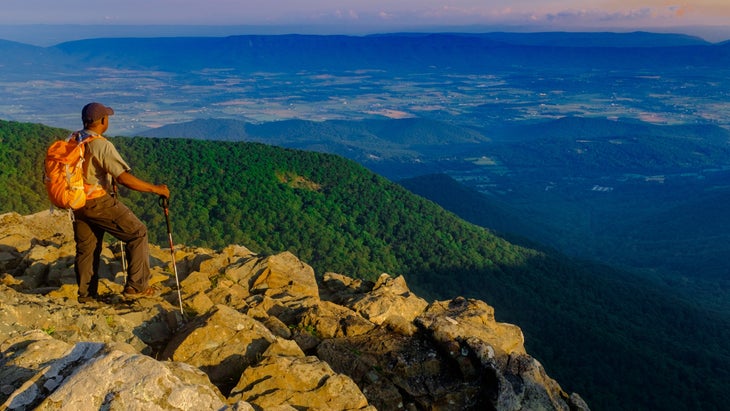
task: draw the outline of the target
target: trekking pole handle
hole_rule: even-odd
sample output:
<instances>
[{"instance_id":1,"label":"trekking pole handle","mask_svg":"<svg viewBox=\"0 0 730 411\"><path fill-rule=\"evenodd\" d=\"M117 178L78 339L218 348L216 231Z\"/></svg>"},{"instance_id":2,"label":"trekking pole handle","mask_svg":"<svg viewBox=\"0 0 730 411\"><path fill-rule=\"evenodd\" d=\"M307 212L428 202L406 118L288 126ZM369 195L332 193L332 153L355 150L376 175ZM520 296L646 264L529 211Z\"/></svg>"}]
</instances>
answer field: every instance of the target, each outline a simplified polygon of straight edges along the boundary
<instances>
[{"instance_id":1,"label":"trekking pole handle","mask_svg":"<svg viewBox=\"0 0 730 411\"><path fill-rule=\"evenodd\" d=\"M168 209L169 205L169 198L168 198L164 196L159 196L158 202L161 208L162 207L164 209Z\"/></svg>"}]
</instances>

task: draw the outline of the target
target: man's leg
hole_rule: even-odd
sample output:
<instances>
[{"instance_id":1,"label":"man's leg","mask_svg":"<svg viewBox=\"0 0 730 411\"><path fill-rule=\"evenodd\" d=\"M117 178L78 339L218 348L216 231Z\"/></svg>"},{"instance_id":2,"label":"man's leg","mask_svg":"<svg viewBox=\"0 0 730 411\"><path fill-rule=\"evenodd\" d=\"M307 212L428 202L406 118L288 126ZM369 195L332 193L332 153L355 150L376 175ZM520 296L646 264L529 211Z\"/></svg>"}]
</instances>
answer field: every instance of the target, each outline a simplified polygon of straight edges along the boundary
<instances>
[{"instance_id":1,"label":"man's leg","mask_svg":"<svg viewBox=\"0 0 730 411\"><path fill-rule=\"evenodd\" d=\"M142 291L147 290L150 278L149 247L146 227L131 211L124 215L120 224L131 229L126 238L118 238L125 242L125 248L127 259L128 267L127 287L131 287L138 291Z\"/></svg>"},{"instance_id":2,"label":"man's leg","mask_svg":"<svg viewBox=\"0 0 730 411\"><path fill-rule=\"evenodd\" d=\"M131 210L118 200L108 195L91 201L83 210L83 219L111 234L118 239L126 243L126 249L128 261L128 274L126 287L130 287L139 292L145 291L149 286L150 273L149 258L149 249L146 226L133 214Z\"/></svg>"},{"instance_id":3,"label":"man's leg","mask_svg":"<svg viewBox=\"0 0 730 411\"><path fill-rule=\"evenodd\" d=\"M77 284L79 288L78 295L79 299L94 298L98 297L98 271L100 260L100 256L102 245L103 231L93 227L86 222L77 218L74 223L74 236L76 244L75 271Z\"/></svg>"},{"instance_id":4,"label":"man's leg","mask_svg":"<svg viewBox=\"0 0 730 411\"><path fill-rule=\"evenodd\" d=\"M114 215L114 225L108 228L108 232L125 243L125 250L128 261L127 267L128 271L127 282L124 288L131 287L138 292L145 291L149 286L150 273L149 252L149 246L146 226L138 219L130 209L120 202L115 200L115 204L112 208Z\"/></svg>"}]
</instances>

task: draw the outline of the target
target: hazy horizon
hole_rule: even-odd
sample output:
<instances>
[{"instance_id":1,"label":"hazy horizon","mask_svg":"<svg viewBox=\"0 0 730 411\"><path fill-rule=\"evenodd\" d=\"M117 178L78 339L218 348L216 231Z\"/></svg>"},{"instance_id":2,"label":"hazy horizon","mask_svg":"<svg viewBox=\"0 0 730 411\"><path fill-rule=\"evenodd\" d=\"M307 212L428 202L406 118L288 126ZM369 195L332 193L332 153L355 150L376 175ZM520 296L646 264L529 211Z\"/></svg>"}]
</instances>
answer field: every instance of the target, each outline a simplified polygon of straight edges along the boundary
<instances>
[{"instance_id":1,"label":"hazy horizon","mask_svg":"<svg viewBox=\"0 0 730 411\"><path fill-rule=\"evenodd\" d=\"M697 36L711 42L730 40L730 4L725 0L698 0L688 4L667 3L663 0L603 0L599 2L586 2L582 0L493 0L486 3L482 0L402 0L395 2L364 0L352 0L345 3L335 0L314 0L307 2L288 0L267 3L233 2L229 0L174 0L129 0L125 2L98 0L92 5L78 0L5 0L0 18L0 39L16 41L45 46L53 45L59 42L89 38L128 36L214 36L244 34L334 34L359 35L376 33L411 32L478 31L543 32L547 31L588 32L602 31L619 32L644 31L663 33L669 32Z\"/></svg>"}]
</instances>

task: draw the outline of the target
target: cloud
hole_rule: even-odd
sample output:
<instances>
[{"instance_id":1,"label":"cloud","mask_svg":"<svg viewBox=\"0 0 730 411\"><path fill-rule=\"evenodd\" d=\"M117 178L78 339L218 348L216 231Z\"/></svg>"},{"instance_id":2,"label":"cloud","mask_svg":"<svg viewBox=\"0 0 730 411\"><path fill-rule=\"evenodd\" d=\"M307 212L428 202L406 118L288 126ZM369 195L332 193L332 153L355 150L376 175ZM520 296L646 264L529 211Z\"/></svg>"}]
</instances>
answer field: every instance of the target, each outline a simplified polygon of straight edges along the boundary
<instances>
[{"instance_id":1,"label":"cloud","mask_svg":"<svg viewBox=\"0 0 730 411\"><path fill-rule=\"evenodd\" d=\"M361 19L359 14L356 10L350 9L349 9L345 11L337 9L333 14L334 15L336 19L343 20L357 20Z\"/></svg>"},{"instance_id":2,"label":"cloud","mask_svg":"<svg viewBox=\"0 0 730 411\"><path fill-rule=\"evenodd\" d=\"M517 13L501 16L516 22L521 20L535 24L543 24L564 27L589 27L593 26L604 27L642 27L677 25L690 23L690 20L696 17L695 9L691 6L672 5L672 6L628 8L610 10L592 9L569 9L557 11L540 13L538 12L521 15Z\"/></svg>"},{"instance_id":3,"label":"cloud","mask_svg":"<svg viewBox=\"0 0 730 411\"><path fill-rule=\"evenodd\" d=\"M681 18L691 11L692 7L690 6L670 6L670 10L672 10L673 11L675 16Z\"/></svg>"},{"instance_id":4,"label":"cloud","mask_svg":"<svg viewBox=\"0 0 730 411\"><path fill-rule=\"evenodd\" d=\"M378 17L382 20L392 20L396 19L396 15L395 14L380 10L382 11L378 12Z\"/></svg>"}]
</instances>

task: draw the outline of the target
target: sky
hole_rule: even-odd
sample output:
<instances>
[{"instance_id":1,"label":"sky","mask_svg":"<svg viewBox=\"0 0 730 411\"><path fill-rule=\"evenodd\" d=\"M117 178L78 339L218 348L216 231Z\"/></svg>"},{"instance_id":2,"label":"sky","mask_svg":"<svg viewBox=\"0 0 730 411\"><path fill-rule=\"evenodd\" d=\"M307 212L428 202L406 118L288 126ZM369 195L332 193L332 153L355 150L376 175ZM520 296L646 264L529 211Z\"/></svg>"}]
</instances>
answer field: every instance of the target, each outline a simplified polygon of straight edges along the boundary
<instances>
[{"instance_id":1,"label":"sky","mask_svg":"<svg viewBox=\"0 0 730 411\"><path fill-rule=\"evenodd\" d=\"M126 25L255 26L262 30L267 27L287 27L291 33L298 27L311 31L316 27L324 34L340 33L399 31L422 28L477 26L514 31L624 31L637 30L687 32L711 28L715 30L730 30L730 1L724 0L421 0L156 0L0 0L0 28L20 24L42 24L47 25L70 24L113 26Z\"/></svg>"}]
</instances>

